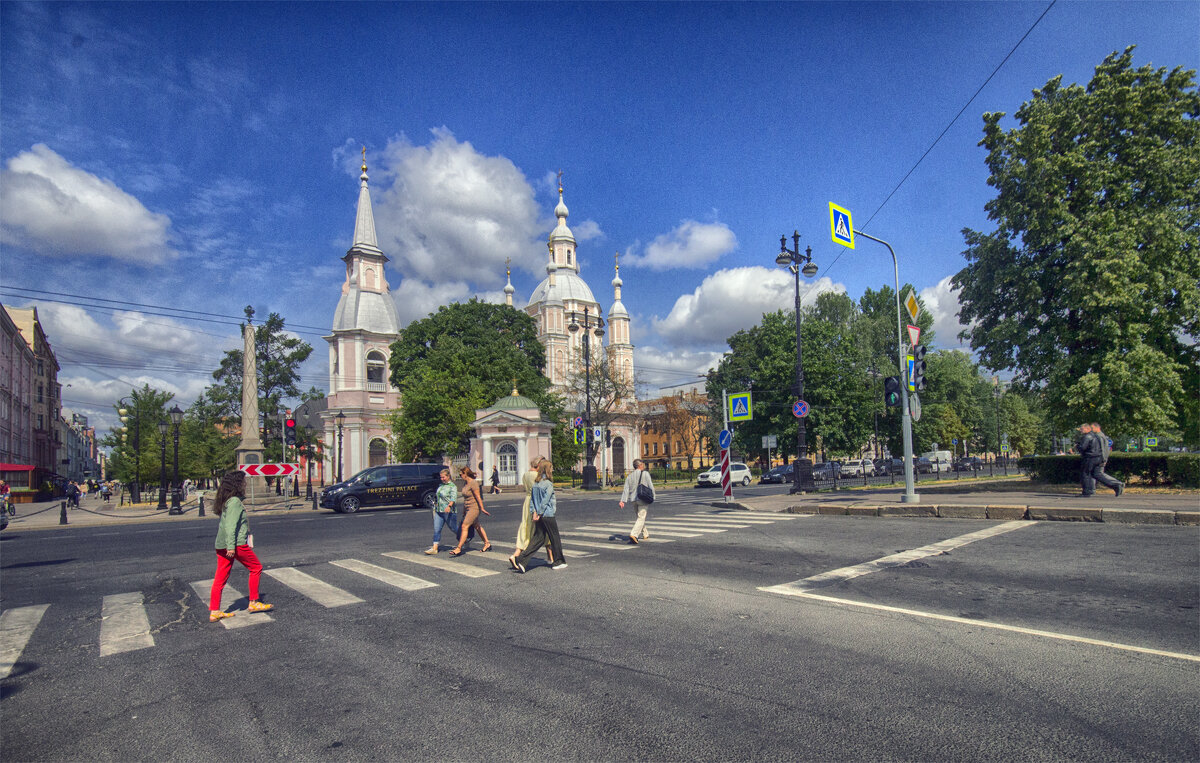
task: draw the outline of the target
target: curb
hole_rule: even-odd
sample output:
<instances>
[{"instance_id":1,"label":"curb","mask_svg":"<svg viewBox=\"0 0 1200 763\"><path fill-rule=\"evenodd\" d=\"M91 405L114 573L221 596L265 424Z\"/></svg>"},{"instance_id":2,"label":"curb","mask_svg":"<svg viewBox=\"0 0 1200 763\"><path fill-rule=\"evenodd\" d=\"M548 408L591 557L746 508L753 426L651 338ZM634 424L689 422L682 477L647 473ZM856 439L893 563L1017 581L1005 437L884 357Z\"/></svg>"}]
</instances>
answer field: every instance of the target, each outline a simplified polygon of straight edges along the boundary
<instances>
[{"instance_id":1,"label":"curb","mask_svg":"<svg viewBox=\"0 0 1200 763\"><path fill-rule=\"evenodd\" d=\"M950 518L965 519L1052 521L1106 522L1117 524L1171 525L1200 526L1200 511L1160 509L1112 509L1073 507L1051 507L1026 505L902 504L889 504L885 505L816 503L782 506L777 509L766 509L739 502L712 502L710 506L759 513L782 513L829 516Z\"/></svg>"}]
</instances>

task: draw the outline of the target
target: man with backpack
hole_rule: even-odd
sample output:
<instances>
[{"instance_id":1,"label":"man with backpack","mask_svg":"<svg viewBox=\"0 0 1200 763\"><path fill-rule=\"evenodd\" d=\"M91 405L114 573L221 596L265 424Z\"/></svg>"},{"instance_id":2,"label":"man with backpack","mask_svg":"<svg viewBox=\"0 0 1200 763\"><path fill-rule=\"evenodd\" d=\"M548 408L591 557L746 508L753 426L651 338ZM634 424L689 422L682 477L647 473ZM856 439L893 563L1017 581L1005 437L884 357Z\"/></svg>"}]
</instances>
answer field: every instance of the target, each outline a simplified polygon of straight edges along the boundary
<instances>
[{"instance_id":1,"label":"man with backpack","mask_svg":"<svg viewBox=\"0 0 1200 763\"><path fill-rule=\"evenodd\" d=\"M1096 481L1114 490L1115 496L1120 497L1124 491L1124 484L1103 472L1111 453L1111 448L1108 437L1102 432L1100 424L1094 422L1090 424L1091 436L1095 438L1099 457L1093 466L1091 473L1093 488Z\"/></svg>"}]
</instances>

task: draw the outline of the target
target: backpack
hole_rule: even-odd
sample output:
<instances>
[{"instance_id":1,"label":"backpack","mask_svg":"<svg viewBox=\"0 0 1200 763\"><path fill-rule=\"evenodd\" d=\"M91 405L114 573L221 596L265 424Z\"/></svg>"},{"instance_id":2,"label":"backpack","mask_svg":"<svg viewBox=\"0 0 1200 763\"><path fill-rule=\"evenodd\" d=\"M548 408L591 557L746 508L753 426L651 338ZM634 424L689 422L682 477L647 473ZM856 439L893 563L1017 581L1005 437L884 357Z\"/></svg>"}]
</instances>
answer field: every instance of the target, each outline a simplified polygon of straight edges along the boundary
<instances>
[{"instance_id":1,"label":"backpack","mask_svg":"<svg viewBox=\"0 0 1200 763\"><path fill-rule=\"evenodd\" d=\"M1112 450L1110 444L1109 438L1102 433L1094 433L1099 438L1102 459L1105 463L1109 458Z\"/></svg>"}]
</instances>

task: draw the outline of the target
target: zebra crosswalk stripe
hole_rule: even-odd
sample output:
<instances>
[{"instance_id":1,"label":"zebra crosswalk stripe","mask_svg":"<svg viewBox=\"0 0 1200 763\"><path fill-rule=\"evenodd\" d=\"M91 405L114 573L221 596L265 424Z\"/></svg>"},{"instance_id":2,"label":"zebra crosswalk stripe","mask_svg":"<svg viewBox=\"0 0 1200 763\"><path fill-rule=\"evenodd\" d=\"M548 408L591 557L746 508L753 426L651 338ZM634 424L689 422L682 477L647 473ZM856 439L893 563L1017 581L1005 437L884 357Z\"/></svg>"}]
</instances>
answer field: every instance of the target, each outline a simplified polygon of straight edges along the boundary
<instances>
[{"instance_id":1,"label":"zebra crosswalk stripe","mask_svg":"<svg viewBox=\"0 0 1200 763\"><path fill-rule=\"evenodd\" d=\"M743 529L753 526L748 524L725 522L718 520L693 519L689 518L685 519L672 517L665 517L652 521L659 523L668 523L674 525L690 525L697 528L718 529Z\"/></svg>"},{"instance_id":2,"label":"zebra crosswalk stripe","mask_svg":"<svg viewBox=\"0 0 1200 763\"><path fill-rule=\"evenodd\" d=\"M220 621L225 629L235 629L274 621L266 612L253 613L244 611L237 611L235 617L224 619ZM220 603L221 609L226 611L237 601L244 597L236 589L227 584L223 589ZM209 605L210 593L213 581L209 580L195 581L191 585L198 595L204 602L206 610Z\"/></svg>"},{"instance_id":3,"label":"zebra crosswalk stripe","mask_svg":"<svg viewBox=\"0 0 1200 763\"><path fill-rule=\"evenodd\" d=\"M607 531L614 532L628 537L630 527L627 525L589 525L576 528L580 530ZM658 531L659 534L669 537L684 538L691 538L700 537L701 533L692 532Z\"/></svg>"},{"instance_id":4,"label":"zebra crosswalk stripe","mask_svg":"<svg viewBox=\"0 0 1200 763\"><path fill-rule=\"evenodd\" d=\"M703 526L686 523L680 523L667 520L654 520L646 522L646 526L652 530L656 528L664 530L671 530L676 529L703 534L708 534L725 532L725 529L718 529L708 526Z\"/></svg>"},{"instance_id":5,"label":"zebra crosswalk stripe","mask_svg":"<svg viewBox=\"0 0 1200 763\"><path fill-rule=\"evenodd\" d=\"M363 603L363 599L292 567L269 569L263 572L279 582L327 608L359 603Z\"/></svg>"},{"instance_id":6,"label":"zebra crosswalk stripe","mask_svg":"<svg viewBox=\"0 0 1200 763\"><path fill-rule=\"evenodd\" d=\"M45 613L50 605L35 605L6 610L0 614L0 679L6 678L10 673Z\"/></svg>"},{"instance_id":7,"label":"zebra crosswalk stripe","mask_svg":"<svg viewBox=\"0 0 1200 763\"><path fill-rule=\"evenodd\" d=\"M449 559L436 555L427 555L404 551L384 552L384 556L408 562L451 572L468 577L476 578L499 574L496 570L484 569L456 559Z\"/></svg>"},{"instance_id":8,"label":"zebra crosswalk stripe","mask_svg":"<svg viewBox=\"0 0 1200 763\"><path fill-rule=\"evenodd\" d=\"M103 596L99 651L101 657L155 646L151 633L142 592L127 593Z\"/></svg>"},{"instance_id":9,"label":"zebra crosswalk stripe","mask_svg":"<svg viewBox=\"0 0 1200 763\"><path fill-rule=\"evenodd\" d=\"M606 550L629 550L634 547L631 545L625 545L610 543L601 543L588 541L584 541L567 538L560 539L564 545L569 544L573 546L580 546L592 548L602 548Z\"/></svg>"},{"instance_id":10,"label":"zebra crosswalk stripe","mask_svg":"<svg viewBox=\"0 0 1200 763\"><path fill-rule=\"evenodd\" d=\"M438 584L393 570L372 564L356 559L344 559L330 562L331 564L379 581L406 591L413 591L437 586Z\"/></svg>"},{"instance_id":11,"label":"zebra crosswalk stripe","mask_svg":"<svg viewBox=\"0 0 1200 763\"><path fill-rule=\"evenodd\" d=\"M704 520L718 522L736 522L742 524L765 525L773 524L775 520L768 520L749 518L736 517L727 515L721 516L709 513L710 514L686 514L674 515L675 518L694 520Z\"/></svg>"},{"instance_id":12,"label":"zebra crosswalk stripe","mask_svg":"<svg viewBox=\"0 0 1200 763\"><path fill-rule=\"evenodd\" d=\"M614 540L613 536L619 534L608 532L560 531L560 535L609 540L617 544L628 537L627 533ZM670 543L675 541L669 539L653 537L651 538L641 539L641 542L664 543ZM562 542L567 542L565 537Z\"/></svg>"}]
</instances>

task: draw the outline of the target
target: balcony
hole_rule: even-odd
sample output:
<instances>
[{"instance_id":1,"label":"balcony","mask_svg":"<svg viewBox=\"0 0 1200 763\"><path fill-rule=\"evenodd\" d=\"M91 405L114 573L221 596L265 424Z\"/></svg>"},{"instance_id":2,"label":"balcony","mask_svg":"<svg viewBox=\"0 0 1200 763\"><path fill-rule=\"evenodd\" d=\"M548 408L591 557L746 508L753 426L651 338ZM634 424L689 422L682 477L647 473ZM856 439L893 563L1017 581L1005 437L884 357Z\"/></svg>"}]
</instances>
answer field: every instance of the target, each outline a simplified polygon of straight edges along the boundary
<instances>
[{"instance_id":1,"label":"balcony","mask_svg":"<svg viewBox=\"0 0 1200 763\"><path fill-rule=\"evenodd\" d=\"M368 392L387 392L387 383L381 382L367 381L366 386Z\"/></svg>"}]
</instances>

